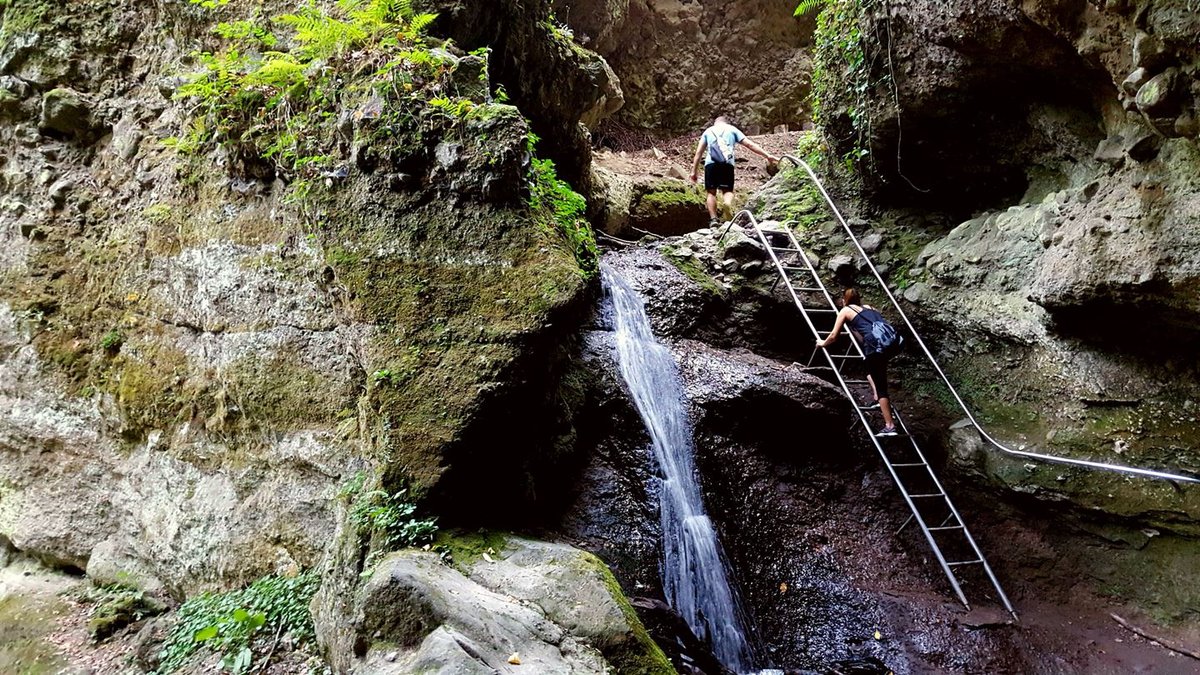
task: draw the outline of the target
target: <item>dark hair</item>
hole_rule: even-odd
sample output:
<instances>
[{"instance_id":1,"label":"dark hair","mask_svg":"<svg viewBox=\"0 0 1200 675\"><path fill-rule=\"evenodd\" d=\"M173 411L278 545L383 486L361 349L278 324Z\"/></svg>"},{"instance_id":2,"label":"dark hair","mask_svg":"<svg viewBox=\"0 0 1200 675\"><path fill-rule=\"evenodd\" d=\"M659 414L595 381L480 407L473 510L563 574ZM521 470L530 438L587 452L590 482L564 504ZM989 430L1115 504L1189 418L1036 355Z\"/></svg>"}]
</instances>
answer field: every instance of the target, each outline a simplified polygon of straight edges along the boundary
<instances>
[{"instance_id":1,"label":"dark hair","mask_svg":"<svg viewBox=\"0 0 1200 675\"><path fill-rule=\"evenodd\" d=\"M858 291L854 288L845 288L843 295L843 300L844 306L848 306L856 304L861 304L861 297Z\"/></svg>"}]
</instances>

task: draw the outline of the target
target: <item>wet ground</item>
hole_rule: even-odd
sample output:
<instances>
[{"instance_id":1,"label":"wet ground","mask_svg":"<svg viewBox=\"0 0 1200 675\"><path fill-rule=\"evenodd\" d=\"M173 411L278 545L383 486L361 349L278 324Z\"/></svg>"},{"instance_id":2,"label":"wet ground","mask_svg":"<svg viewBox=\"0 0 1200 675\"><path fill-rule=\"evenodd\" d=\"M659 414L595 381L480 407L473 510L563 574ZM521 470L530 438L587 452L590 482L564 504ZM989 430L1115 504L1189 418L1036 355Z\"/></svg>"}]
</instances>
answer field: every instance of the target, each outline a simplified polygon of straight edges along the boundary
<instances>
[{"instance_id":1,"label":"wet ground","mask_svg":"<svg viewBox=\"0 0 1200 675\"><path fill-rule=\"evenodd\" d=\"M1200 673L1200 662L1141 637L1119 624L1111 614L1178 647L1200 648L1200 632L1195 614L1163 624L1155 618L1157 603L1132 602L1120 592L1134 583L1158 584L1174 565L1196 560L1183 549L1158 565L1139 568L1121 562L1146 553L1090 533L1073 521L1010 506L964 487L950 486L951 492L1020 616L1017 622L1003 610L983 575L965 578L964 590L975 605L970 612L958 602L920 533L912 524L902 530L909 511L869 446L851 451L852 457L824 458L797 438L795 458L744 456L736 449L711 453L702 463L722 465L722 481L738 492L711 495L725 517L726 548L734 559L771 663L789 670L829 671L830 664L874 657L896 673Z\"/></svg>"}]
</instances>

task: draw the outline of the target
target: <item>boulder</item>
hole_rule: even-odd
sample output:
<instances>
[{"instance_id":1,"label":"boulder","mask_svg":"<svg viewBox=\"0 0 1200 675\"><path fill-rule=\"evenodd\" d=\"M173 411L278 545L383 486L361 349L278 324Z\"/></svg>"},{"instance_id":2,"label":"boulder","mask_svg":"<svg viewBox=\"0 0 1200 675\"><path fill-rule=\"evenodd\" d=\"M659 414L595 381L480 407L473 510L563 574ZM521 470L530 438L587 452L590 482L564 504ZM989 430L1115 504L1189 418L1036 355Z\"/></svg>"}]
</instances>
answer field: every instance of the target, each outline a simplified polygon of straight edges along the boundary
<instances>
[{"instance_id":1,"label":"boulder","mask_svg":"<svg viewBox=\"0 0 1200 675\"><path fill-rule=\"evenodd\" d=\"M1167 66L1173 60L1173 56L1167 49L1160 38L1140 30L1134 38L1133 47L1133 63L1135 68L1144 69L1150 72L1157 72Z\"/></svg>"},{"instance_id":2,"label":"boulder","mask_svg":"<svg viewBox=\"0 0 1200 675\"><path fill-rule=\"evenodd\" d=\"M493 673L541 672L570 674L603 673L637 664L649 673L673 673L665 657L649 638L605 566L592 555L569 546L514 538L509 540L504 551L473 561L460 561L464 572L445 565L436 554L410 550L392 554L379 563L358 596L354 625L359 640L352 666L355 672L389 674L420 672Z\"/></svg>"},{"instance_id":3,"label":"boulder","mask_svg":"<svg viewBox=\"0 0 1200 675\"><path fill-rule=\"evenodd\" d=\"M636 183L629 214L629 225L660 236L672 236L693 232L704 227L709 221L703 193L687 182L674 179L664 179L651 182Z\"/></svg>"},{"instance_id":4,"label":"boulder","mask_svg":"<svg viewBox=\"0 0 1200 675\"><path fill-rule=\"evenodd\" d=\"M87 135L92 129L93 124L91 107L78 92L64 87L48 91L43 97L39 129L44 133L57 134L62 136L78 138Z\"/></svg>"},{"instance_id":5,"label":"boulder","mask_svg":"<svg viewBox=\"0 0 1200 675\"><path fill-rule=\"evenodd\" d=\"M1183 92L1180 74L1177 69L1171 68L1153 77L1138 89L1135 100L1139 110L1150 119L1169 117L1173 119L1178 114Z\"/></svg>"}]
</instances>

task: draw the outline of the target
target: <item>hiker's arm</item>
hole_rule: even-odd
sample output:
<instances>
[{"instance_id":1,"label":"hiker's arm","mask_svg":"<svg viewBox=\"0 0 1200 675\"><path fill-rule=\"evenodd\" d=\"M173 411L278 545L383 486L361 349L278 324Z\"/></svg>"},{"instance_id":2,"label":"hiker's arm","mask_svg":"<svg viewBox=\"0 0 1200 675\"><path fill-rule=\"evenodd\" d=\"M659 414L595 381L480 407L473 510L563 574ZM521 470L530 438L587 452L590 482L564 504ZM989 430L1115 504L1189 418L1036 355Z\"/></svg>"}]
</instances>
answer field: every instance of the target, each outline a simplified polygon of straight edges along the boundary
<instances>
[{"instance_id":1,"label":"hiker's arm","mask_svg":"<svg viewBox=\"0 0 1200 675\"><path fill-rule=\"evenodd\" d=\"M697 181L700 164L707 146L706 141L702 138L698 143L692 164L693 168L691 176L691 180L693 183Z\"/></svg>"},{"instance_id":2,"label":"hiker's arm","mask_svg":"<svg viewBox=\"0 0 1200 675\"><path fill-rule=\"evenodd\" d=\"M839 335L848 314L850 310L843 308L838 314L835 324L829 336L825 340L818 339L816 342L817 347L823 348L834 342Z\"/></svg>"},{"instance_id":3,"label":"hiker's arm","mask_svg":"<svg viewBox=\"0 0 1200 675\"><path fill-rule=\"evenodd\" d=\"M780 158L771 154L765 150L755 142L746 137L741 142L742 145L772 162L776 162L780 161Z\"/></svg>"}]
</instances>

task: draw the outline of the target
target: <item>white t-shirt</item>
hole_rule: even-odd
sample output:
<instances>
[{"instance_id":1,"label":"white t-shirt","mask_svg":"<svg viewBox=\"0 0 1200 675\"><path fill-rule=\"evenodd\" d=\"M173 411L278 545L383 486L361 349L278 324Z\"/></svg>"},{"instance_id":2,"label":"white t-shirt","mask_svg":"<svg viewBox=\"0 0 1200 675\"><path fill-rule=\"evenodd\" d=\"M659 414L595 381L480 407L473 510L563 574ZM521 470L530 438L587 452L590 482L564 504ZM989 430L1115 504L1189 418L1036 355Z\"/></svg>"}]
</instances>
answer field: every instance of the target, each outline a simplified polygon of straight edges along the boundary
<instances>
[{"instance_id":1,"label":"white t-shirt","mask_svg":"<svg viewBox=\"0 0 1200 675\"><path fill-rule=\"evenodd\" d=\"M718 144L730 165L734 162L734 150L739 142L745 139L745 134L735 127L728 124L715 124L704 131L702 138L709 150L705 155L705 166L714 163L711 149L714 144Z\"/></svg>"}]
</instances>

